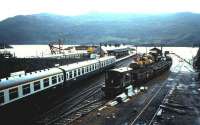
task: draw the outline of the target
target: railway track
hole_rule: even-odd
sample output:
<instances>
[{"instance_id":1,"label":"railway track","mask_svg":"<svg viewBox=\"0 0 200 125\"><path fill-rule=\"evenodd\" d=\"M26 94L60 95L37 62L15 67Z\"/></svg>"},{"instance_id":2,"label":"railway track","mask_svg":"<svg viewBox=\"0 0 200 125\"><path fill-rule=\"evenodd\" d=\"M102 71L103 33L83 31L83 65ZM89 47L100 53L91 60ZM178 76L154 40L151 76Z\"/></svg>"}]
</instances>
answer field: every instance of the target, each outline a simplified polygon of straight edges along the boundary
<instances>
[{"instance_id":1,"label":"railway track","mask_svg":"<svg viewBox=\"0 0 200 125\"><path fill-rule=\"evenodd\" d=\"M105 103L102 101L98 100L94 100L92 101L88 101L88 103L86 103L79 107L77 107L73 110L70 110L72 111L66 113L63 115L58 119L57 119L50 124L59 125L63 125L63 124L67 125L71 123L76 120L92 111L97 108L103 105Z\"/></svg>"},{"instance_id":2,"label":"railway track","mask_svg":"<svg viewBox=\"0 0 200 125\"><path fill-rule=\"evenodd\" d=\"M156 119L157 114L162 108L159 106L157 110L151 120L149 124L149 125L153 125ZM168 92L165 96L162 101L162 104L166 103L165 102L166 99L167 101L168 96L171 92L169 90ZM191 69L185 66L184 65L185 69L186 67L189 72L194 72L192 71L191 70ZM174 88L177 86L179 81L176 81L176 85L175 83ZM190 64L189 66L191 66ZM183 65L182 66L183 68ZM180 71L179 70L179 72L180 72Z\"/></svg>"},{"instance_id":3,"label":"railway track","mask_svg":"<svg viewBox=\"0 0 200 125\"><path fill-rule=\"evenodd\" d=\"M155 94L152 95L147 98L146 101L147 102L144 106L137 114L129 123L131 125L138 125L136 124L141 125L139 124L145 125L143 124L148 125L152 125L153 123L154 118L155 118L157 113L160 109L160 106L167 96L169 92L169 91L171 88L165 86L171 82L170 80L167 80L163 85L158 88L160 89L154 89L158 91L155 91ZM183 65L184 64L181 63L177 64L174 68L174 70L178 71L176 75L175 75L173 79L177 78L178 75L180 71L183 66Z\"/></svg>"},{"instance_id":4,"label":"railway track","mask_svg":"<svg viewBox=\"0 0 200 125\"><path fill-rule=\"evenodd\" d=\"M100 81L98 81L95 86L93 85L89 87L80 93L76 95L71 98L66 100L53 108L44 114L39 118L40 119L36 121L36 123L41 124L49 125L50 124L57 120L58 118L64 114L67 114L65 113L69 112L75 108L80 105L89 98L95 94L100 91L100 89L103 84L99 84Z\"/></svg>"}]
</instances>

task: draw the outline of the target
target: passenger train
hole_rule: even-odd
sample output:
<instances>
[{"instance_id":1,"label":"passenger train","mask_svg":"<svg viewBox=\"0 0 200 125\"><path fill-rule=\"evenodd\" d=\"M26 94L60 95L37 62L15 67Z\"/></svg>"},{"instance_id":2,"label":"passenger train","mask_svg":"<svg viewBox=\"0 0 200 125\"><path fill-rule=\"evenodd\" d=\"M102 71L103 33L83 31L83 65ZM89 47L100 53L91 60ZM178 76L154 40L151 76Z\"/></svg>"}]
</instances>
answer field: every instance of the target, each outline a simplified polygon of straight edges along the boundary
<instances>
[{"instance_id":1,"label":"passenger train","mask_svg":"<svg viewBox=\"0 0 200 125\"><path fill-rule=\"evenodd\" d=\"M116 59L115 56L106 56L108 57L104 57L97 59L85 61L71 64L52 68L36 71L35 72L25 73L26 74L11 77L3 78L5 79L0 79L0 107L2 107L10 103L21 99L26 97L40 92L55 86L66 84L70 84L72 80L73 81L82 79L87 78L88 75L92 75L96 73L104 70L107 68L112 67L116 63Z\"/></svg>"}]
</instances>

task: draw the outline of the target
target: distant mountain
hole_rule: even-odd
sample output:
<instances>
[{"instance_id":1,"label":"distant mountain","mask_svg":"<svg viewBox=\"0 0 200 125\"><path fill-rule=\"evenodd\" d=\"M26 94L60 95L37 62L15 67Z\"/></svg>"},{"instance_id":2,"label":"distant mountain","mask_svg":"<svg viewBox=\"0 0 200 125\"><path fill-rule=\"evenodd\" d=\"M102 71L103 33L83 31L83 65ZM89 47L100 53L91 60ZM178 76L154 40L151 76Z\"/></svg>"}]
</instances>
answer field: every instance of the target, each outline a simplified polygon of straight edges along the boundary
<instances>
[{"instance_id":1,"label":"distant mountain","mask_svg":"<svg viewBox=\"0 0 200 125\"><path fill-rule=\"evenodd\" d=\"M125 14L99 13L90 13L90 14L78 16L65 16L49 14L38 14L23 16L17 16L4 20L0 22L0 42L7 42L11 44L46 44L52 40L61 39L65 40L65 44L90 43L97 43L107 41L116 41L121 42L121 41L133 43L139 43L141 44L154 42L155 43L163 43L183 45L187 45L192 43L198 43L200 40L200 14L188 13L163 14L161 15L153 15Z\"/></svg>"}]
</instances>

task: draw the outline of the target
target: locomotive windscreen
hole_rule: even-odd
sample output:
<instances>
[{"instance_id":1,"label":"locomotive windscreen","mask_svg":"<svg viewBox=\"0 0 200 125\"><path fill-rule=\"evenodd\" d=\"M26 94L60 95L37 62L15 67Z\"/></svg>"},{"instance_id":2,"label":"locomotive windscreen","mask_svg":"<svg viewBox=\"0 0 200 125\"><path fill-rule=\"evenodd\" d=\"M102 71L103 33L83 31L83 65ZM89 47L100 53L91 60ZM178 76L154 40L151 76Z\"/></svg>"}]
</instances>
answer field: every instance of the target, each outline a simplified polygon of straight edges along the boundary
<instances>
[{"instance_id":1,"label":"locomotive windscreen","mask_svg":"<svg viewBox=\"0 0 200 125\"><path fill-rule=\"evenodd\" d=\"M118 72L114 71L107 71L106 76L106 83L105 81L107 87L108 86L115 86L120 84L121 82L122 77L121 79L122 75Z\"/></svg>"}]
</instances>

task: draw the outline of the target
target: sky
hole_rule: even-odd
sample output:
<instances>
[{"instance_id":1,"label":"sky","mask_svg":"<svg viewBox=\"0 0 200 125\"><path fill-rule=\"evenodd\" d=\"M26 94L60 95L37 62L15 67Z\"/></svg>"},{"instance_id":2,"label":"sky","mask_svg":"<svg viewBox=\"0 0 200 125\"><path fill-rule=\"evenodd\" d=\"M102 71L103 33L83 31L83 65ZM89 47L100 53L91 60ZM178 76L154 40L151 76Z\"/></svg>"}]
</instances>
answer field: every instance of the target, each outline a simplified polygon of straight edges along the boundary
<instances>
[{"instance_id":1,"label":"sky","mask_svg":"<svg viewBox=\"0 0 200 125\"><path fill-rule=\"evenodd\" d=\"M6 18L18 15L26 15L40 13L50 13L62 15L68 15L72 16L75 15L79 15L94 12L101 12L122 13L148 13L155 14L166 13L185 12L189 12L200 13L200 0L0 0L0 20L6 19Z\"/></svg>"}]
</instances>

